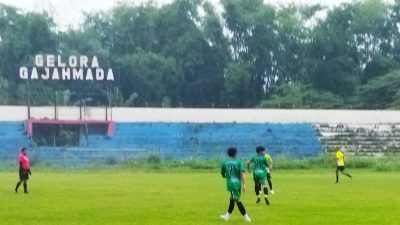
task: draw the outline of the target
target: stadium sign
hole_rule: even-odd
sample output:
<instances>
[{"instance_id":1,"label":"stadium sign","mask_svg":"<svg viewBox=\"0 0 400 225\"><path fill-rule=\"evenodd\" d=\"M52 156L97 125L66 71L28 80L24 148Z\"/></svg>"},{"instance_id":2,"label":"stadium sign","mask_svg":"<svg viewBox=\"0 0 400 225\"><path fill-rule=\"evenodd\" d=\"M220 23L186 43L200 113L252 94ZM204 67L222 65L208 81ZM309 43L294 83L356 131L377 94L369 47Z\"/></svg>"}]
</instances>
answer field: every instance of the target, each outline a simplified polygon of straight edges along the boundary
<instances>
[{"instance_id":1,"label":"stadium sign","mask_svg":"<svg viewBox=\"0 0 400 225\"><path fill-rule=\"evenodd\" d=\"M50 54L44 55L39 54L35 56L35 61L34 66L29 67L25 66L19 68L19 74L20 78L26 80L50 80L83 81L114 81L114 74L111 68L104 68L100 67L98 60L96 56L90 57L83 55L78 56L72 55L66 58L59 55L54 55Z\"/></svg>"}]
</instances>

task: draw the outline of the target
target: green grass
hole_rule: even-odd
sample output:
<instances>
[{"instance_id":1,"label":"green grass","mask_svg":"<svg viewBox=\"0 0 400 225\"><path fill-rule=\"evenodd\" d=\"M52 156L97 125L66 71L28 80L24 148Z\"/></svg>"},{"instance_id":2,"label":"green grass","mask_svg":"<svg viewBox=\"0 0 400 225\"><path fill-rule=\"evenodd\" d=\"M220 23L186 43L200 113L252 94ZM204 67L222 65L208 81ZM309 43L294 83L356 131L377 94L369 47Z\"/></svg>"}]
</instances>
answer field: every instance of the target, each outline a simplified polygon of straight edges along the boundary
<instances>
[{"instance_id":1,"label":"green grass","mask_svg":"<svg viewBox=\"0 0 400 225\"><path fill-rule=\"evenodd\" d=\"M116 158L108 157L87 162L79 162L67 160L65 162L43 161L39 159L31 160L31 166L38 168L42 171L87 170L94 170L115 169L150 172L151 171L155 172L164 171L174 172L202 171L215 172L219 171L221 164L225 158L197 159L167 159L163 158L158 155L151 154L140 158L129 159L122 161ZM336 163L332 154L327 153L316 156L308 157L300 157L278 156L274 157L273 165L274 169L283 170L306 170L327 169L335 167ZM353 169L368 169L381 172L400 172L400 154L386 154L382 156L349 155L346 155L346 168ZM10 171L15 170L15 159L11 160L0 160L0 172L5 171ZM244 161L247 158L240 158Z\"/></svg>"},{"instance_id":2,"label":"green grass","mask_svg":"<svg viewBox=\"0 0 400 225\"><path fill-rule=\"evenodd\" d=\"M225 190L225 183L218 173L204 172L181 173L163 172L132 172L121 170L110 170L106 171L87 171L63 172L35 171L29 182L29 195L12 193L18 174L9 172L0 172L0 224L9 225L25 224L34 225L95 225L146 224L157 225L244 224L243 220L236 207L230 222L220 222L219 215L226 212L228 201L228 194ZM273 172L273 181L276 194L270 197L271 205L256 204L251 176L247 173L247 190L243 196L244 204L254 224L287 225L303 224L308 225L353 225L400 224L400 173L391 172L387 173L352 169L347 170L354 176L353 182L342 176L339 184L334 184L334 170L316 169L312 170L278 170Z\"/></svg>"}]
</instances>

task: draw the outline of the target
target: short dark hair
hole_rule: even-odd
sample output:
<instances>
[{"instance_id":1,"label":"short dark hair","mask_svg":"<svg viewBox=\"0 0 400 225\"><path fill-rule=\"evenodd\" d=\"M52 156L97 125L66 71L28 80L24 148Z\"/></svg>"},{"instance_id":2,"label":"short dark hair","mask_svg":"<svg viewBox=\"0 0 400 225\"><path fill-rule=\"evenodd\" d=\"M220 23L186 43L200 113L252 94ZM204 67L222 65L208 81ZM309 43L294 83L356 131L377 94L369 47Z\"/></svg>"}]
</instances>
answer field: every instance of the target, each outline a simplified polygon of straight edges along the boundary
<instances>
[{"instance_id":1,"label":"short dark hair","mask_svg":"<svg viewBox=\"0 0 400 225\"><path fill-rule=\"evenodd\" d=\"M235 157L237 153L237 149L234 147L230 147L227 149L227 153L229 157Z\"/></svg>"},{"instance_id":2,"label":"short dark hair","mask_svg":"<svg viewBox=\"0 0 400 225\"><path fill-rule=\"evenodd\" d=\"M28 149L25 147L24 146L21 150L21 152L26 151Z\"/></svg>"},{"instance_id":3,"label":"short dark hair","mask_svg":"<svg viewBox=\"0 0 400 225\"><path fill-rule=\"evenodd\" d=\"M261 146L257 146L259 147L256 147L256 151L257 153L261 153L261 152L265 151L265 147Z\"/></svg>"}]
</instances>

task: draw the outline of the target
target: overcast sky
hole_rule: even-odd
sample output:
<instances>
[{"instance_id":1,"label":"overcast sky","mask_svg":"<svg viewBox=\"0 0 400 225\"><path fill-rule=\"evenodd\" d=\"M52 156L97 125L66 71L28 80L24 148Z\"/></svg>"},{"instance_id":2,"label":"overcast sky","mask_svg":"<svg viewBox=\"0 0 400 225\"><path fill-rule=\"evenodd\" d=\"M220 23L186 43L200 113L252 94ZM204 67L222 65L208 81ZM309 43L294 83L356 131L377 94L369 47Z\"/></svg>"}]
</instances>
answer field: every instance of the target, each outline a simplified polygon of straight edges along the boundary
<instances>
[{"instance_id":1,"label":"overcast sky","mask_svg":"<svg viewBox=\"0 0 400 225\"><path fill-rule=\"evenodd\" d=\"M135 4L140 4L149 0L0 0L1 3L19 8L25 11L33 11L38 12L47 11L54 19L57 25L62 31L70 27L77 27L84 19L83 13L110 9L119 2L129 2ZM351 2L351 0L265 0L265 2L277 4L295 3L296 4L314 4L318 3L331 6L346 2ZM167 4L174 0L156 0L155 2L160 5ZM219 0L207 0L209 1L218 8L218 4Z\"/></svg>"}]
</instances>

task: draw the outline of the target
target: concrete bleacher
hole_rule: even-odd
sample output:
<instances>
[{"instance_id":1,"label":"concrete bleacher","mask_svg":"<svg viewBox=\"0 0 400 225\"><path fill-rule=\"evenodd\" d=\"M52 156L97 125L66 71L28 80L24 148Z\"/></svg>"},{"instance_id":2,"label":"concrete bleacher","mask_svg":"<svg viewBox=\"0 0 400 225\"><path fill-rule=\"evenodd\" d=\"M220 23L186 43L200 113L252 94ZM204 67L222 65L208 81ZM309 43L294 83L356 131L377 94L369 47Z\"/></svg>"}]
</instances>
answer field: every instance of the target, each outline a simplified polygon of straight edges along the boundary
<instances>
[{"instance_id":1,"label":"concrete bleacher","mask_svg":"<svg viewBox=\"0 0 400 225\"><path fill-rule=\"evenodd\" d=\"M128 157L147 152L157 153L166 158L203 158L224 157L226 148L230 146L237 146L240 157L248 157L253 154L256 146L261 145L266 146L270 154L274 156L281 155L288 155L296 157L318 155L323 151L312 126L308 124L267 124L221 123L153 123L116 123L114 136L98 135L81 136L79 146L71 147L31 147L32 153L36 157L49 159L78 158ZM4 155L15 156L17 149L23 146L29 146L29 139L24 133L24 126L22 122L0 122L0 143L3 147L0 151Z\"/></svg>"},{"instance_id":2,"label":"concrete bleacher","mask_svg":"<svg viewBox=\"0 0 400 225\"><path fill-rule=\"evenodd\" d=\"M25 135L24 128L24 123L20 122L0 122L0 157L3 158L14 158L15 155L17 155L20 147L27 146L29 145L29 137Z\"/></svg>"},{"instance_id":3,"label":"concrete bleacher","mask_svg":"<svg viewBox=\"0 0 400 225\"><path fill-rule=\"evenodd\" d=\"M115 136L111 138L97 135L88 137L83 144L91 148L122 148L145 149L155 152L159 152L166 157L198 157L207 158L224 156L226 148L230 146L235 146L240 150L243 155L247 156L254 153L254 150L257 145L264 145L272 155L277 155L282 154L296 156L308 156L320 154L322 149L314 133L312 126L307 124L244 124L212 123L199 124L187 123L115 123Z\"/></svg>"},{"instance_id":4,"label":"concrete bleacher","mask_svg":"<svg viewBox=\"0 0 400 225\"><path fill-rule=\"evenodd\" d=\"M390 153L396 153L400 152L400 123L388 124L340 124L316 124L315 127L317 133L322 144L327 151L333 151L334 147L339 147L344 148L350 153L366 155L380 155Z\"/></svg>"},{"instance_id":5,"label":"concrete bleacher","mask_svg":"<svg viewBox=\"0 0 400 225\"><path fill-rule=\"evenodd\" d=\"M80 135L78 146L62 147L56 147L48 146L36 147L25 133L24 122L27 118L27 112L26 107L11 106L0 106L0 158L14 158L21 146L30 146L32 156L51 159L68 158L74 160L89 158L93 159L111 157L128 158L155 153L163 157L200 158L224 157L226 148L230 146L237 146L241 157L248 157L254 153L254 148L258 145L265 145L272 156L284 155L297 157L317 155L326 151L331 151L335 146L344 147L348 151L358 154L383 154L393 152L400 152L400 111L392 110L309 110L251 109L200 109L172 108L168 109L160 108L114 108L109 112L115 124L115 132L113 136L101 135L97 132ZM75 107L60 108L60 119L79 119L79 110ZM41 115L47 112L52 112L51 107L37 107L35 112Z\"/></svg>"}]
</instances>

